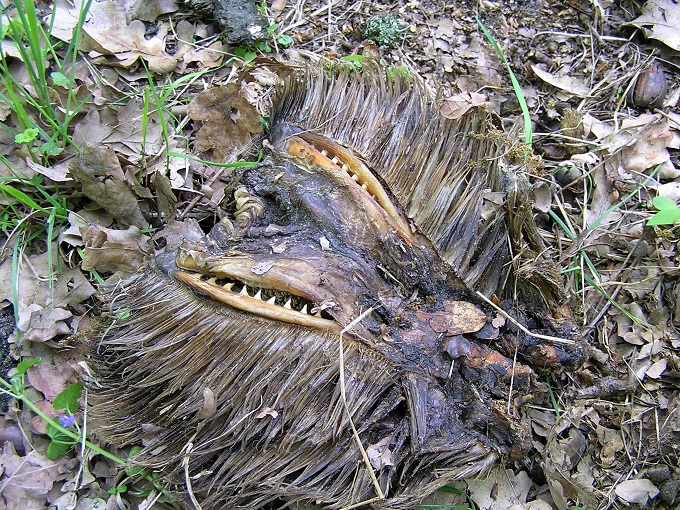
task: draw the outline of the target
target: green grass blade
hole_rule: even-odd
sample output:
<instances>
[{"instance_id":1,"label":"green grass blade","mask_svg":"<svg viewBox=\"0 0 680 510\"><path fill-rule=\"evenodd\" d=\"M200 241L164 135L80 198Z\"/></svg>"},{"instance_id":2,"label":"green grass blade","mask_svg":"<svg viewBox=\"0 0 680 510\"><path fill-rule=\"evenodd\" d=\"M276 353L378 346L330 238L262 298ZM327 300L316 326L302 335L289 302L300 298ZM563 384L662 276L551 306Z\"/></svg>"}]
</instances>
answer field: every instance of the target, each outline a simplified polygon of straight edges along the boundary
<instances>
[{"instance_id":1,"label":"green grass blade","mask_svg":"<svg viewBox=\"0 0 680 510\"><path fill-rule=\"evenodd\" d=\"M520 85L505 56L502 50L495 40L493 36L478 17L475 17L476 22L502 61L509 75L515 94L520 105L524 120L525 142L527 146L531 147L533 139L532 126L530 113Z\"/></svg>"}]
</instances>

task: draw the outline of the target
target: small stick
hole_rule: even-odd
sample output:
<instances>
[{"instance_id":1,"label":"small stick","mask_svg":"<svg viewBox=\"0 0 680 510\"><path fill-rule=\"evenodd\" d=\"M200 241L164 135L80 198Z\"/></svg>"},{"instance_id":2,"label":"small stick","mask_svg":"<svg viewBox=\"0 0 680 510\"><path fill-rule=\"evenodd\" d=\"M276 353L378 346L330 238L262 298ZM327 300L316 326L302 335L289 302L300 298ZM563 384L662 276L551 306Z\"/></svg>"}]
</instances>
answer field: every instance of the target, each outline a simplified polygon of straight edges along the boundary
<instances>
[{"instance_id":1,"label":"small stick","mask_svg":"<svg viewBox=\"0 0 680 510\"><path fill-rule=\"evenodd\" d=\"M523 332L528 335L537 338L572 345L577 343L573 340L536 333L530 331L498 306L477 290L476 294L495 309L499 313L511 322Z\"/></svg>"},{"instance_id":2,"label":"small stick","mask_svg":"<svg viewBox=\"0 0 680 510\"><path fill-rule=\"evenodd\" d=\"M340 370L340 390L344 408L347 414L349 423L356 441L358 445L364 461L367 467L379 500L381 500L385 498L366 452L353 422L346 398L344 368L344 357L343 334L349 330L375 309L373 306L361 314L340 332L339 338ZM353 506L346 508L353 508ZM362 505L366 503L365 501Z\"/></svg>"}]
</instances>

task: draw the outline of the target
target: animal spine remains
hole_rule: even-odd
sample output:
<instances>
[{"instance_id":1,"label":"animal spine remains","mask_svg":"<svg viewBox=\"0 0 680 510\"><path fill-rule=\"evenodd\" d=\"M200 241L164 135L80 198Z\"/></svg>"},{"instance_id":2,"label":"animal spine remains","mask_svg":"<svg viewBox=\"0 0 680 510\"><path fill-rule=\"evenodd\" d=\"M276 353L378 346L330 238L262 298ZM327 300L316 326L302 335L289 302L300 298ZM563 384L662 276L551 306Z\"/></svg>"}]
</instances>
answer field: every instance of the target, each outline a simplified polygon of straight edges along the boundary
<instances>
[{"instance_id":1,"label":"animal spine remains","mask_svg":"<svg viewBox=\"0 0 680 510\"><path fill-rule=\"evenodd\" d=\"M276 90L266 156L256 168L245 170L236 189L234 218L221 220L202 241L161 256L107 298L111 319L130 309L130 317L110 323L93 353L95 379L90 384L91 416L95 416L100 438L117 445L146 445L134 462L162 471L166 480L179 485L189 482L203 509L283 506L299 500L337 509L367 501L374 508L405 509L451 481L484 473L500 460L512 461L531 445L525 425L508 401L525 402L543 391L532 368L574 367L583 360L580 345L543 342L510 326L493 326L494 311L474 296L473 289L498 296L504 308L530 328L569 339L577 332L562 303L554 268L535 254L545 251L532 220L521 173L505 159L507 148L492 114L474 107L458 120L442 119L419 79L398 73L309 70L291 74ZM521 363L511 363L516 348Z\"/></svg>"}]
</instances>

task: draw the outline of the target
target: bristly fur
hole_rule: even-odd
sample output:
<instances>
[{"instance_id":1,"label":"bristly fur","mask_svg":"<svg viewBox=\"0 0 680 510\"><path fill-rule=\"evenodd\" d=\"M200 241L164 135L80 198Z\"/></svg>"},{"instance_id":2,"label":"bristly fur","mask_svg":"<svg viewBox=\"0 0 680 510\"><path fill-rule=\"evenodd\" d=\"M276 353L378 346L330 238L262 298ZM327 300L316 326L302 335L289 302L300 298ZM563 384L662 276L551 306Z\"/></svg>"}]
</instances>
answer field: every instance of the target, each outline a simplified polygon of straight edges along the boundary
<instances>
[{"instance_id":1,"label":"bristly fur","mask_svg":"<svg viewBox=\"0 0 680 510\"><path fill-rule=\"evenodd\" d=\"M355 150L388 187L409 218L430 239L442 256L466 282L469 287L487 294L511 297L509 291L515 291L515 268L524 265L519 285L538 278L552 295L543 297L547 301L560 301L559 277L549 264L540 264L540 257L546 248L534 225L528 198L528 185L519 165L511 166L507 137L499 129L500 119L482 107L473 107L461 119L453 120L440 116L438 103L433 100L421 79L401 72L332 72L310 67L306 72L291 75L279 86L271 117L272 124L288 123L325 136ZM504 198L503 205L493 205L488 193L500 192ZM538 259L533 271L526 262Z\"/></svg>"},{"instance_id":2,"label":"bristly fur","mask_svg":"<svg viewBox=\"0 0 680 510\"><path fill-rule=\"evenodd\" d=\"M449 482L485 472L501 458L519 455L527 448L526 426L507 405L509 397L523 399L538 389L531 368L513 362L504 345L515 347L527 337L491 326L490 315L478 308L487 329L448 330L452 299L473 301L472 294L462 283L454 289L452 267L471 289L510 298L516 289L535 299L528 307L559 301L551 265L524 263L523 256L542 250L521 173L508 167L504 140L491 113L475 107L459 120L443 120L423 85L415 77L372 70L357 72L312 69L288 76L277 91L272 113L271 155L241 176L241 185L256 196L267 222L240 227L238 222L221 222L196 251L223 259L252 256L252 261L276 261L258 281L271 282L277 269L302 266L279 265L285 257L308 261L311 253L332 269L304 282L333 295L316 300L341 328L376 303L383 313L364 329L372 340L354 339L264 318L204 298L178 281L162 261L139 272L103 298L111 324L93 349L90 412L103 439L117 445L145 444L135 463L162 471L169 482L183 486L187 476L204 509L239 508L256 509L305 501L336 509L373 499L377 495L370 474L373 470L386 499L371 503L376 509L406 509ZM348 183L339 194L319 167L303 167L277 148L277 135L295 132L288 125L326 136L359 155L418 230L408 248L399 229L379 229L369 221L383 213L358 215L360 226L349 235L325 238L343 239L343 245L324 250L319 240L328 233L345 233L356 209L375 199L341 171ZM350 416L364 447L389 444L369 470L350 427ZM496 207L484 196L490 191L500 193L505 201ZM340 388L341 363L346 379L345 402ZM274 241L289 248L273 255ZM328 209L314 217L318 203ZM535 316L549 316L544 306ZM388 359L387 349L400 354Z\"/></svg>"},{"instance_id":3,"label":"bristly fur","mask_svg":"<svg viewBox=\"0 0 680 510\"><path fill-rule=\"evenodd\" d=\"M90 413L101 435L116 445L144 444L147 448L134 460L150 468L171 469L166 478L180 485L184 482L182 463L188 457L194 493L204 499L203 508L258 508L277 499L315 501L336 509L375 497L373 486L344 410L338 382L340 370L339 339L304 328L281 325L197 298L191 291L151 268L131 278L110 302L109 317L132 313L128 320L115 320L95 350L97 380L91 382ZM441 447L418 451L408 415L398 419L398 430L386 431L380 422L394 415L408 391L401 370L374 353L348 340L343 343L348 408L366 447L393 433L397 441L391 452L392 465L375 470L381 487L391 498L374 508L408 508L446 483L485 472L499 459L495 448L478 432L462 433L463 423L457 428L455 441L442 436ZM441 409L440 416L458 411Z\"/></svg>"}]
</instances>

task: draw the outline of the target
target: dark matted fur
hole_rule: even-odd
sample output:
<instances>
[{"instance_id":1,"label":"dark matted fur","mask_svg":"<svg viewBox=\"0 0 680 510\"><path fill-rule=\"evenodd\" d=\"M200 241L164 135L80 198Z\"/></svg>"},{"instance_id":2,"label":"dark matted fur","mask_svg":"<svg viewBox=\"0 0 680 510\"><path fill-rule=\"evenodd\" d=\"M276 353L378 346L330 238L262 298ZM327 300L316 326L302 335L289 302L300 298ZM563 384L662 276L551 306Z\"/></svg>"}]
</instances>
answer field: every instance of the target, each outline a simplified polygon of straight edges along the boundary
<instances>
[{"instance_id":1,"label":"dark matted fur","mask_svg":"<svg viewBox=\"0 0 680 510\"><path fill-rule=\"evenodd\" d=\"M520 401L539 388L529 367L512 364L512 352L501 354L481 334L446 337L429 332L430 347L418 343L418 330L430 327L417 321L416 310L443 313L437 298L454 295L448 285L459 276L472 288L511 297L516 288L542 289L532 302L544 307L538 316L549 316L557 295L551 269L517 274L511 261L513 250L526 256L543 248L530 215L522 177L507 168L505 142L492 114L475 108L458 120L441 119L424 86L415 78L381 71L341 72L312 69L289 76L278 89L272 113L271 144L292 126L325 136L353 149L377 174L406 215L423 234L423 245L397 254L420 253L426 260L412 266L429 269L420 273L404 273L404 283L427 274L427 281L405 289L396 284L385 304L404 301L399 313L385 312L383 330L395 332L384 351L371 348L370 342L348 336L341 341L338 335L269 320L216 303L193 292L173 278L172 260L162 260L137 273L106 297L107 315L113 320L94 349L90 401L99 437L118 445L146 445L136 462L164 472L166 480L181 485L188 481L204 509L256 508L302 501L337 509L375 498L376 493L341 399L339 380L344 365L347 406L365 449L386 440L389 450L373 469L386 499L371 503L376 509L408 508L450 481L484 473L500 459L524 452L528 441L526 426L507 405L512 380L513 398ZM289 220L290 243L319 250L319 258L333 255L316 247L325 230L291 205L279 193L268 176L295 167L275 153L243 178L246 186L259 193L267 208L279 210L278 223ZM225 255L256 249L265 254L280 230L267 230L267 215L261 229L227 238L208 237L207 246ZM386 266L397 281L402 262L391 263L392 252L354 252L343 246L343 256L362 258L356 269ZM502 192L507 200L482 220L486 192ZM399 353L390 358L381 354L389 348ZM372 282L353 278L370 291ZM350 302L357 318L364 309ZM455 349L476 354L458 358ZM383 340L378 326L375 343ZM381 290L393 283L385 278Z\"/></svg>"}]
</instances>

